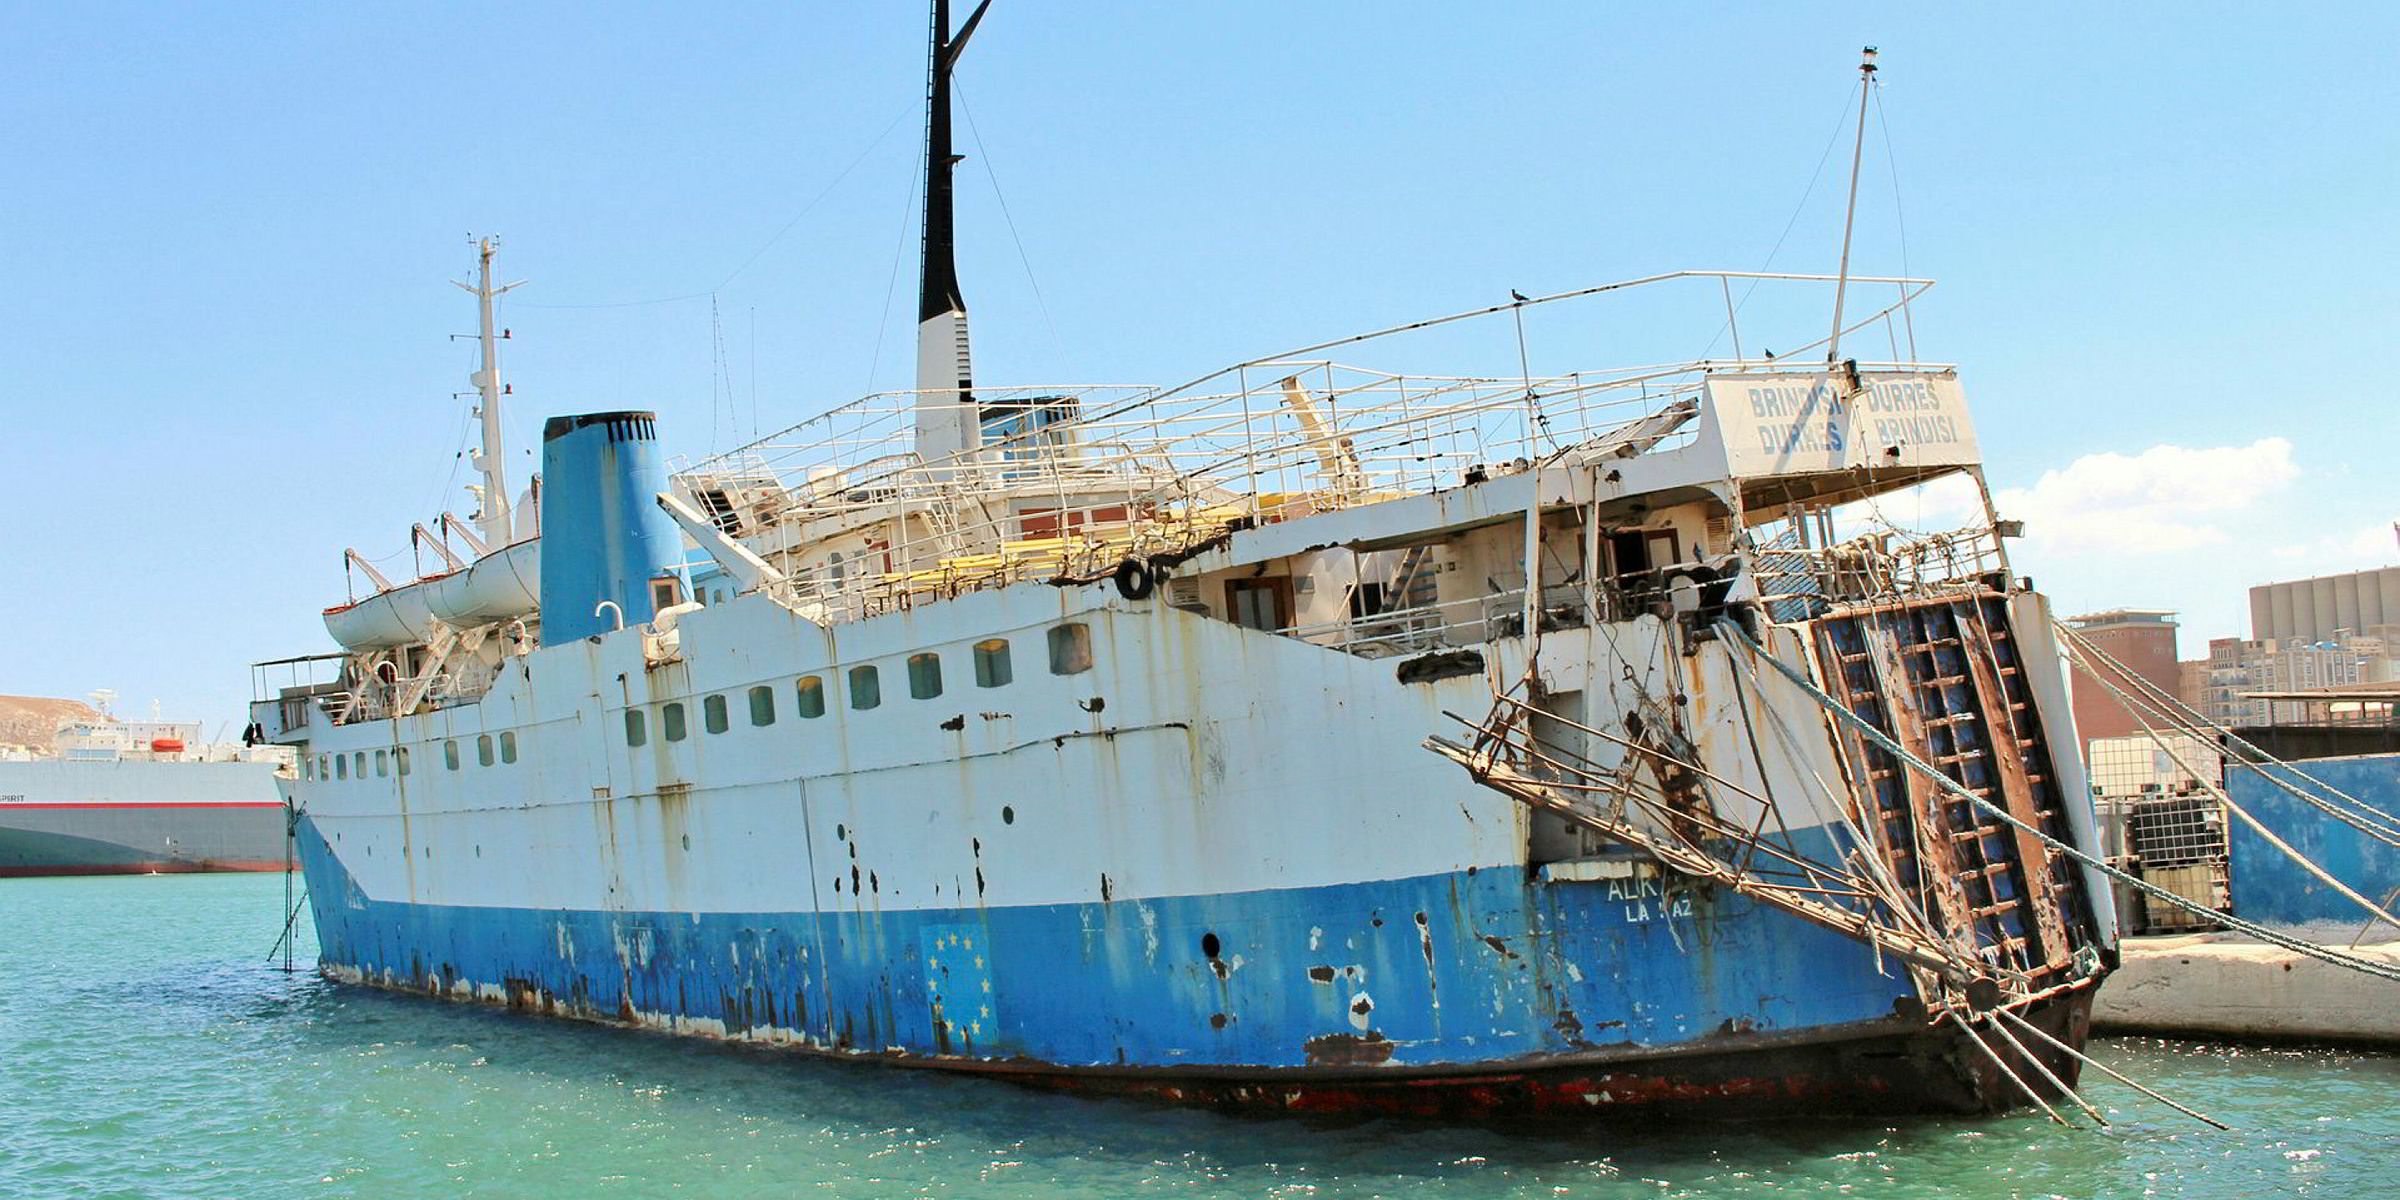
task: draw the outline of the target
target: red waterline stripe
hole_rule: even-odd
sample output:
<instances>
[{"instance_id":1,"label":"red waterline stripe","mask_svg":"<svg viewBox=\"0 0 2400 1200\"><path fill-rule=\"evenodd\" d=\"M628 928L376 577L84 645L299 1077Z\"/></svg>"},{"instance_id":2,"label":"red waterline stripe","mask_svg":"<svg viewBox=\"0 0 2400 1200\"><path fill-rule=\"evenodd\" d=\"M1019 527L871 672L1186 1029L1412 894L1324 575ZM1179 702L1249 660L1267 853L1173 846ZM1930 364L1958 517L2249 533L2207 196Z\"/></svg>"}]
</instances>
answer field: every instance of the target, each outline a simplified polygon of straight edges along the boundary
<instances>
[{"instance_id":1,"label":"red waterline stripe","mask_svg":"<svg viewBox=\"0 0 2400 1200\"><path fill-rule=\"evenodd\" d=\"M284 808L282 801L250 801L246 802L18 802L0 803L0 813L16 810L43 809L52 810L182 808Z\"/></svg>"}]
</instances>

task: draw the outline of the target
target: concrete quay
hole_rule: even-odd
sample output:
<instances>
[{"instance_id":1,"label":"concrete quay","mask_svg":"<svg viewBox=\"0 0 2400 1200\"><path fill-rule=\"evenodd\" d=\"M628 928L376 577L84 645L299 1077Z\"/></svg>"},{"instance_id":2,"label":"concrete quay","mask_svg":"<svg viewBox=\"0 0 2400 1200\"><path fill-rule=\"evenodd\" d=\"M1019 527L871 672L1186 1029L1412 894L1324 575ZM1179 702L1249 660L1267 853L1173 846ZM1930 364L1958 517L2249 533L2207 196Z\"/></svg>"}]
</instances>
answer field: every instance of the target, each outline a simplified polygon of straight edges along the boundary
<instances>
[{"instance_id":1,"label":"concrete quay","mask_svg":"<svg viewBox=\"0 0 2400 1200\"><path fill-rule=\"evenodd\" d=\"M2400 985L2275 947L2220 932L2129 939L2123 942L2121 967L2099 989L2091 1016L2095 1032L2111 1034L2188 1035L2263 1040L2319 1040L2400 1045ZM2400 940L2358 946L2351 953L2400 966Z\"/></svg>"}]
</instances>

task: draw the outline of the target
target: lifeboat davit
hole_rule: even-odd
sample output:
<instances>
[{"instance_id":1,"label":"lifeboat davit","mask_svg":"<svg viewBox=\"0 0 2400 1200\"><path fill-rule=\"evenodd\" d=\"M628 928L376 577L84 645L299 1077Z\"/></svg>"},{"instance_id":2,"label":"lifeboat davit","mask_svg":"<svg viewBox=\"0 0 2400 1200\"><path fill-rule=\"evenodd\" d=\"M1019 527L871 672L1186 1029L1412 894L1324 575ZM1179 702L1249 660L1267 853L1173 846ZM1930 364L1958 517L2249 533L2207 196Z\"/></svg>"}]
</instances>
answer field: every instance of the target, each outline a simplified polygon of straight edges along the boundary
<instances>
[{"instance_id":1,"label":"lifeboat davit","mask_svg":"<svg viewBox=\"0 0 2400 1200\"><path fill-rule=\"evenodd\" d=\"M464 568L415 585L426 589L430 615L453 626L469 627L530 615L539 610L540 572L540 540L535 536L489 553Z\"/></svg>"}]
</instances>

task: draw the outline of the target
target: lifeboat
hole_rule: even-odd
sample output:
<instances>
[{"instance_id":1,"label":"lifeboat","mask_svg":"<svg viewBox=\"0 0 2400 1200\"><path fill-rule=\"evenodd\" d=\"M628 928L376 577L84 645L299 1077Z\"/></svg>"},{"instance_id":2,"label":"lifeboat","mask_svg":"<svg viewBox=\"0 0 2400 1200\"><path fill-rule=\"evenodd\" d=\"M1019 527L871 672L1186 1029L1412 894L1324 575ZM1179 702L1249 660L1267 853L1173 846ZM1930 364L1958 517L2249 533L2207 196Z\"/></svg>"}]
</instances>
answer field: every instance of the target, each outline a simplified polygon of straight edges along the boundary
<instances>
[{"instance_id":1,"label":"lifeboat","mask_svg":"<svg viewBox=\"0 0 2400 1200\"><path fill-rule=\"evenodd\" d=\"M532 536L485 555L466 567L416 585L427 589L427 602L431 616L454 626L469 627L530 615L539 610L540 572L540 540Z\"/></svg>"},{"instance_id":2,"label":"lifeboat","mask_svg":"<svg viewBox=\"0 0 2400 1200\"><path fill-rule=\"evenodd\" d=\"M155 753L179 753L185 750L185 743L180 738L168 737L160 737L150 740L149 749Z\"/></svg>"},{"instance_id":3,"label":"lifeboat","mask_svg":"<svg viewBox=\"0 0 2400 1200\"><path fill-rule=\"evenodd\" d=\"M326 609L322 615L329 634L345 649L356 652L386 649L429 641L436 623L430 609L431 585L447 577L436 577L388 589L349 604Z\"/></svg>"}]
</instances>

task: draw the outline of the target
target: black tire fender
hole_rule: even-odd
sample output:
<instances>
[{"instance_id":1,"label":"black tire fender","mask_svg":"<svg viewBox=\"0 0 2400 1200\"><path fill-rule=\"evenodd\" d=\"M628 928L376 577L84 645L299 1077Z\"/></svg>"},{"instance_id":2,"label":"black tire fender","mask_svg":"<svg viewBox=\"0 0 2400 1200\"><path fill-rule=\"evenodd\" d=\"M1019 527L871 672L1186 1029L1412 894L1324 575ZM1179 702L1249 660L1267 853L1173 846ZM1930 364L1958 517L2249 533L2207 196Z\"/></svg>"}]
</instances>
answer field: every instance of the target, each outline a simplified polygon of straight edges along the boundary
<instances>
[{"instance_id":1,"label":"black tire fender","mask_svg":"<svg viewBox=\"0 0 2400 1200\"><path fill-rule=\"evenodd\" d=\"M1137 558L1127 558L1118 565L1113 574L1113 580L1118 591L1125 599L1139 601L1147 598L1154 592L1157 580L1157 572L1149 563Z\"/></svg>"}]
</instances>

